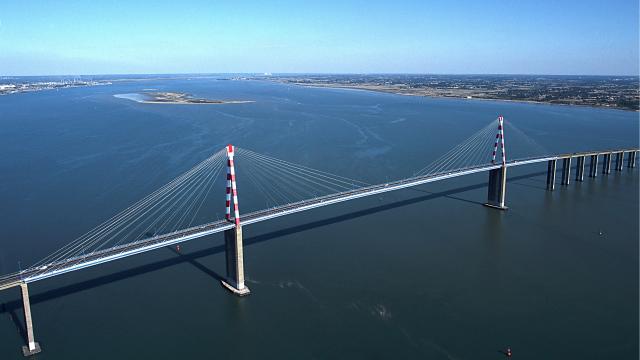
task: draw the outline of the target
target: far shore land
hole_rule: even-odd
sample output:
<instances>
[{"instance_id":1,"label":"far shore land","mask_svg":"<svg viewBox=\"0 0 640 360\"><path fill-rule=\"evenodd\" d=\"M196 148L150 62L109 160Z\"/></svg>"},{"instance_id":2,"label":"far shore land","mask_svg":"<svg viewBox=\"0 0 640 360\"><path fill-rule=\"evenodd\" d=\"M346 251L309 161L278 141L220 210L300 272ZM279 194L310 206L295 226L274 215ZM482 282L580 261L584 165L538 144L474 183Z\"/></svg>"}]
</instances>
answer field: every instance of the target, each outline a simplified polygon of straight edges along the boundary
<instances>
[{"instance_id":1,"label":"far shore land","mask_svg":"<svg viewBox=\"0 0 640 360\"><path fill-rule=\"evenodd\" d=\"M344 89L388 93L397 95L410 96L419 96L435 98L441 98L469 100L500 101L522 103L556 105L577 106L585 106L597 108L612 108L604 105L587 105L533 100L520 100L484 97L470 95L448 94L425 92L404 92L397 89L381 87L382 86L366 86L368 85L355 86L351 85L349 86L337 84L316 84L312 85L303 83L292 83L293 85L317 88L325 88ZM639 111L637 110L618 108L619 110L634 111Z\"/></svg>"},{"instance_id":2,"label":"far shore land","mask_svg":"<svg viewBox=\"0 0 640 360\"><path fill-rule=\"evenodd\" d=\"M196 98L189 94L173 92L146 92L138 94L132 94L136 97L126 96L130 94L122 94L115 97L125 98L136 101L140 103L155 104L186 104L203 105L226 104L235 104L252 103L256 101L248 100L222 100L214 99Z\"/></svg>"},{"instance_id":3,"label":"far shore land","mask_svg":"<svg viewBox=\"0 0 640 360\"><path fill-rule=\"evenodd\" d=\"M637 87L638 77L612 78L567 77L499 76L405 76L383 75L378 76L320 75L317 76L283 76L267 78L269 80L282 83L308 87L335 88L381 92L409 96L423 96L427 97L503 101L539 104L566 105L614 109L639 112L640 92Z\"/></svg>"}]
</instances>

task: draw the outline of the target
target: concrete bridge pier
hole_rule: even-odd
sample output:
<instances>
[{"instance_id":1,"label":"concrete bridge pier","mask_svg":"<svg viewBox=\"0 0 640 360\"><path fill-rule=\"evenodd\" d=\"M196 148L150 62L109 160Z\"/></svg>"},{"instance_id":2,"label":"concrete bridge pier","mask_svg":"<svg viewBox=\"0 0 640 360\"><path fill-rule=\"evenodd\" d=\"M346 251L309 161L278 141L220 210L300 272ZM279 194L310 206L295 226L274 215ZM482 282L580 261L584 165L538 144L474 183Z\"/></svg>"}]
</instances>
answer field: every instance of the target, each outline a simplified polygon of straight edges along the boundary
<instances>
[{"instance_id":1,"label":"concrete bridge pier","mask_svg":"<svg viewBox=\"0 0 640 360\"><path fill-rule=\"evenodd\" d=\"M637 151L632 151L630 153L629 151L628 158L627 167L630 168L635 168L636 158Z\"/></svg>"},{"instance_id":2,"label":"concrete bridge pier","mask_svg":"<svg viewBox=\"0 0 640 360\"><path fill-rule=\"evenodd\" d=\"M590 166L590 172L589 176L594 178L597 177L598 156L597 154L595 155L591 155Z\"/></svg>"},{"instance_id":3,"label":"concrete bridge pier","mask_svg":"<svg viewBox=\"0 0 640 360\"><path fill-rule=\"evenodd\" d=\"M561 184L564 185L569 185L570 181L571 160L571 158L569 157L563 159L563 168Z\"/></svg>"},{"instance_id":4,"label":"concrete bridge pier","mask_svg":"<svg viewBox=\"0 0 640 360\"><path fill-rule=\"evenodd\" d=\"M623 166L624 152L620 152L616 154L616 161L615 170L618 171L622 171Z\"/></svg>"},{"instance_id":5,"label":"concrete bridge pier","mask_svg":"<svg viewBox=\"0 0 640 360\"><path fill-rule=\"evenodd\" d=\"M23 303L24 314L27 339L27 345L22 347L23 354L25 357L33 355L41 352L41 349L39 343L35 341L33 327L30 305L28 286L26 283L21 283L20 285Z\"/></svg>"},{"instance_id":6,"label":"concrete bridge pier","mask_svg":"<svg viewBox=\"0 0 640 360\"><path fill-rule=\"evenodd\" d=\"M556 167L557 160L549 160L548 163L548 170L546 184L546 189L552 191L555 187Z\"/></svg>"},{"instance_id":7,"label":"concrete bridge pier","mask_svg":"<svg viewBox=\"0 0 640 360\"><path fill-rule=\"evenodd\" d=\"M608 154L604 154L603 165L602 173L605 174L610 174L611 170L611 153L606 153Z\"/></svg>"},{"instance_id":8,"label":"concrete bridge pier","mask_svg":"<svg viewBox=\"0 0 640 360\"><path fill-rule=\"evenodd\" d=\"M505 206L506 184L506 166L503 166L497 169L490 170L489 174L488 195L488 199L485 205L486 206L502 210L506 210L508 208Z\"/></svg>"},{"instance_id":9,"label":"concrete bridge pier","mask_svg":"<svg viewBox=\"0 0 640 360\"><path fill-rule=\"evenodd\" d=\"M578 156L577 159L576 176L575 180L580 182L584 181L585 156Z\"/></svg>"},{"instance_id":10,"label":"concrete bridge pier","mask_svg":"<svg viewBox=\"0 0 640 360\"><path fill-rule=\"evenodd\" d=\"M244 296L249 294L250 292L249 288L245 286L243 256L243 249L242 228L239 224L234 228L224 231L227 279L221 281L222 285L233 293L239 296Z\"/></svg>"}]
</instances>

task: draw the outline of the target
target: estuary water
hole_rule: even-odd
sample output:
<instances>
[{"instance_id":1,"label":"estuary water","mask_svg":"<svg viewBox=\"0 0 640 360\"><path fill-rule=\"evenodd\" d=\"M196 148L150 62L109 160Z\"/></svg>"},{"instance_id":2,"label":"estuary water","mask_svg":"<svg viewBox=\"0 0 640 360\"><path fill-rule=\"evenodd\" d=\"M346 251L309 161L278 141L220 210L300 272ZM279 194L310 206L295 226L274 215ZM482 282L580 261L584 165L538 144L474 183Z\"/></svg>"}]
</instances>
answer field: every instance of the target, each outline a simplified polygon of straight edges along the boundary
<instances>
[{"instance_id":1,"label":"estuary water","mask_svg":"<svg viewBox=\"0 0 640 360\"><path fill-rule=\"evenodd\" d=\"M181 254L164 249L30 284L35 335L44 350L37 359L502 359L501 350L510 345L517 359L638 359L638 329L639 177L637 167L545 191L546 164L509 169L506 212L485 208L487 174L473 175L308 211L244 228L246 273L252 294L244 299L232 296L218 284L225 268L221 234L182 244ZM423 98L353 90L299 87L264 81L240 81L211 78L180 78L159 80L118 81L110 85L0 96L0 274L13 272L30 265L176 177L228 143L285 160L375 184L410 176L501 114L540 148L556 153L638 146L639 113L605 109L488 101ZM18 290L0 292L0 359L22 359L21 308ZM210 105L144 104L115 94L138 94L147 90L189 93L196 97L226 100L251 100L255 103ZM212 221L223 215L224 192L210 194L204 208ZM259 209L263 199L242 196L242 180L238 179L241 210ZM505 133L508 156L526 155L526 143L509 143L510 133Z\"/></svg>"}]
</instances>

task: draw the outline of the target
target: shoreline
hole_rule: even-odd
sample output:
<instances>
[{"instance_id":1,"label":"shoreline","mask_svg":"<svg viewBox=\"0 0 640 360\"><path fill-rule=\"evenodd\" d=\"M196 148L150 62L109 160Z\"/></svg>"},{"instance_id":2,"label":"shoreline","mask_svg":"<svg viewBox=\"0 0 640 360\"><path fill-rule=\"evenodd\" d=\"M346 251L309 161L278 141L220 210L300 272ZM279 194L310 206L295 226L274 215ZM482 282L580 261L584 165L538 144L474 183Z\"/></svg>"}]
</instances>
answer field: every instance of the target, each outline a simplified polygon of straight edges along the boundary
<instances>
[{"instance_id":1,"label":"shoreline","mask_svg":"<svg viewBox=\"0 0 640 360\"><path fill-rule=\"evenodd\" d=\"M615 110L639 113L640 110L627 109L627 108L581 104L560 103L543 101L527 100L501 99L497 98L475 97L468 98L464 96L429 95L413 93L406 93L399 91L390 89L372 88L365 86L358 86L334 84L313 84L307 83L285 82L274 80L266 80L278 83L306 87L319 88L342 89L365 91L407 96L422 97L436 99L476 100L509 102L542 105L550 105L573 106L583 108L602 109Z\"/></svg>"}]
</instances>

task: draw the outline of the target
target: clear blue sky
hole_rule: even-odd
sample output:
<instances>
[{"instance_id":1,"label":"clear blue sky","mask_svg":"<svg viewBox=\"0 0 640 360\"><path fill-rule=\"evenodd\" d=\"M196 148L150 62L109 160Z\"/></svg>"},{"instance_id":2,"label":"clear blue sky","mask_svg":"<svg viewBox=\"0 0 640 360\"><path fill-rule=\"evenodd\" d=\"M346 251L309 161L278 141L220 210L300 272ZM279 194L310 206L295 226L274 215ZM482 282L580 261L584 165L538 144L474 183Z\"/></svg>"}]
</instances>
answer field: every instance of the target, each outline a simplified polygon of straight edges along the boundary
<instances>
[{"instance_id":1,"label":"clear blue sky","mask_svg":"<svg viewBox=\"0 0 640 360\"><path fill-rule=\"evenodd\" d=\"M87 1L1 0L0 5L0 75L158 73L224 72L439 73L600 74L639 74L639 15L638 0L557 0L391 1L266 1L188 1L115 1L105 0Z\"/></svg>"}]
</instances>

